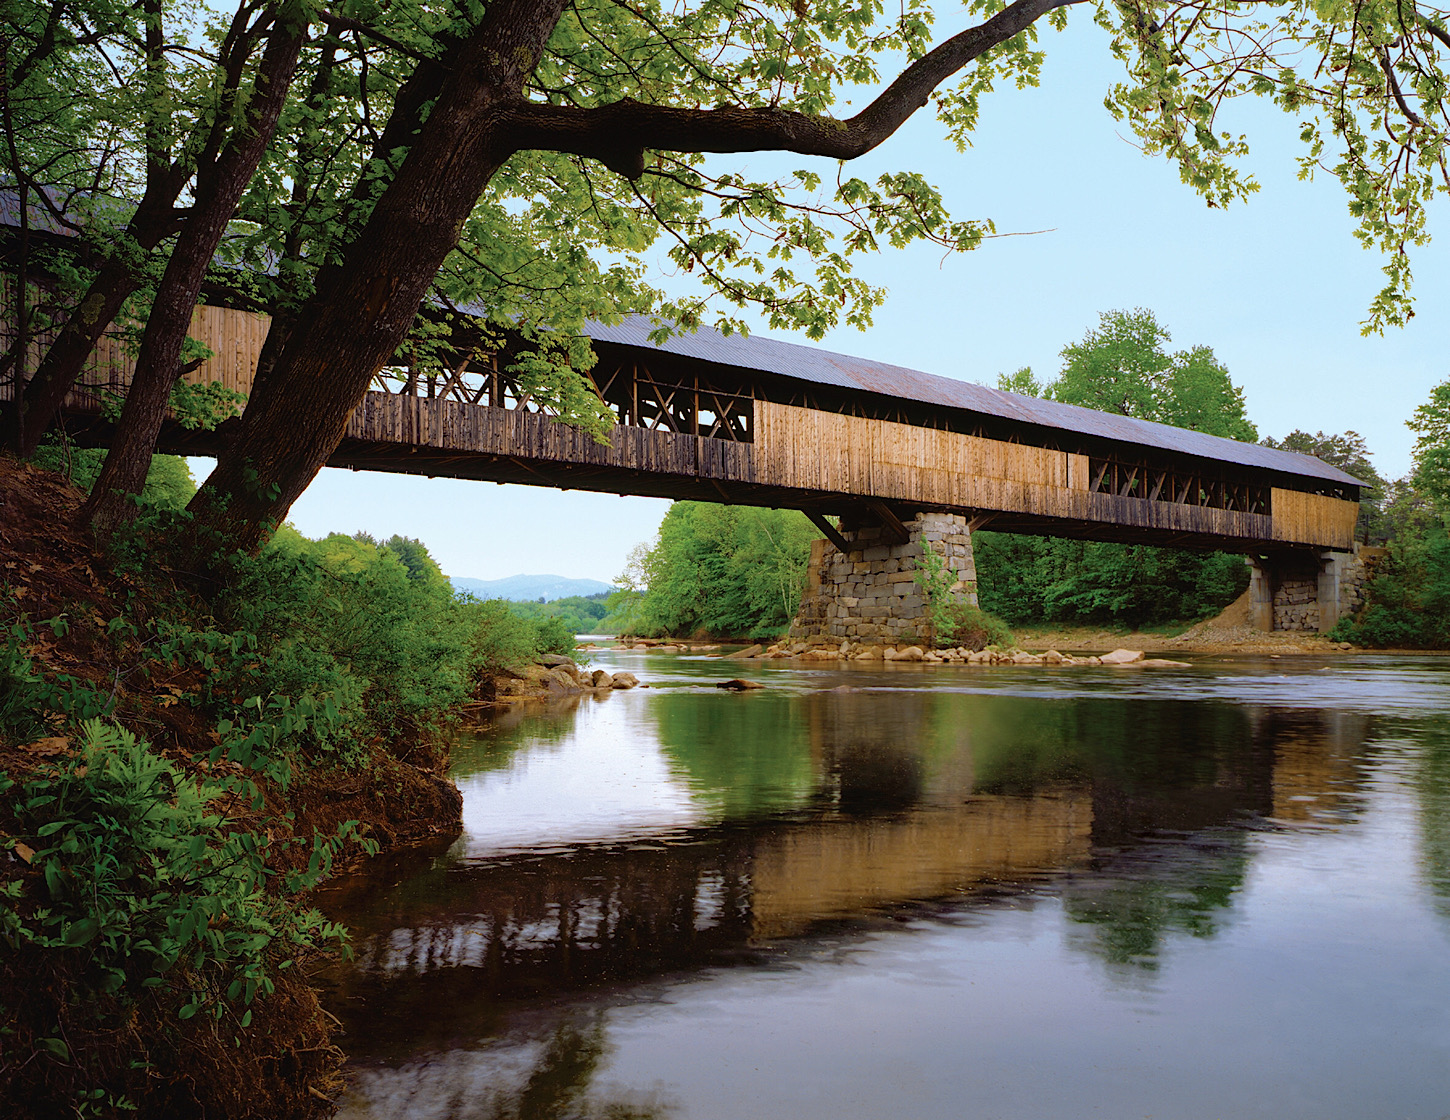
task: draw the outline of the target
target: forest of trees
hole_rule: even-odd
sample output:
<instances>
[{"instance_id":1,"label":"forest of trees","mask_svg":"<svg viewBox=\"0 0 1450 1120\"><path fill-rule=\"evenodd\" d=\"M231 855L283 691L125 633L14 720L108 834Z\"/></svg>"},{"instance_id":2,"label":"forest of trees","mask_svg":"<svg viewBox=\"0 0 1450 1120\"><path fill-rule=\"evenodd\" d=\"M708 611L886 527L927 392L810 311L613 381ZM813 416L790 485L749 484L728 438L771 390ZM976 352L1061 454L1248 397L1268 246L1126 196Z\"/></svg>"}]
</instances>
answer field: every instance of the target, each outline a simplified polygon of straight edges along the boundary
<instances>
[{"instance_id":1,"label":"forest of trees","mask_svg":"<svg viewBox=\"0 0 1450 1120\"><path fill-rule=\"evenodd\" d=\"M740 637L773 637L786 629L797 608L805 582L811 540L819 535L801 512L678 501L669 508L653 546L637 546L627 570L619 579L622 589L610 598L610 624L623 632L645 635Z\"/></svg>"}]
</instances>

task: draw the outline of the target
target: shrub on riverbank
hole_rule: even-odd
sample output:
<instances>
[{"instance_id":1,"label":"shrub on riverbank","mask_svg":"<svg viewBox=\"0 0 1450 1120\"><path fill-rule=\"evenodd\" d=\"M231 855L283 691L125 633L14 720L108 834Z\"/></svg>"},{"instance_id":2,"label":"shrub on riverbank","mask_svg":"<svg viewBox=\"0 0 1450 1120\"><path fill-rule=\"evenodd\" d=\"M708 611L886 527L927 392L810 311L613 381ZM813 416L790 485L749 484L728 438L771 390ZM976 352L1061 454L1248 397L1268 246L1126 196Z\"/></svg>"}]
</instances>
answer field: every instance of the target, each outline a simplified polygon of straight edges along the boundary
<instances>
[{"instance_id":1,"label":"shrub on riverbank","mask_svg":"<svg viewBox=\"0 0 1450 1120\"><path fill-rule=\"evenodd\" d=\"M811 542L819 535L802 512L679 501L669 507L654 547L640 552L621 579L627 588L610 597L606 628L610 631L651 637L660 635L771 638L783 633L796 613L805 583Z\"/></svg>"},{"instance_id":2,"label":"shrub on riverbank","mask_svg":"<svg viewBox=\"0 0 1450 1120\"><path fill-rule=\"evenodd\" d=\"M1450 649L1450 544L1445 525L1434 520L1392 543L1388 556L1380 562L1366 588L1366 606L1355 618L1342 620L1331 633L1330 638L1372 648Z\"/></svg>"},{"instance_id":3,"label":"shrub on riverbank","mask_svg":"<svg viewBox=\"0 0 1450 1120\"><path fill-rule=\"evenodd\" d=\"M203 597L194 579L166 569L166 535L187 529L174 511L154 509L105 556L73 522L82 495L54 475L0 457L0 836L0 1038L0 1097L15 1116L106 1113L134 1104L155 1115L325 1115L341 1055L328 1041L330 1028L298 963L336 944L341 933L300 904L297 894L364 849L457 828L459 795L442 775L450 716L475 691L483 668L532 660L552 636L490 604L457 599L432 565L406 563L395 549L341 536L313 543L285 529L256 557L218 558L222 579Z\"/></svg>"}]
</instances>

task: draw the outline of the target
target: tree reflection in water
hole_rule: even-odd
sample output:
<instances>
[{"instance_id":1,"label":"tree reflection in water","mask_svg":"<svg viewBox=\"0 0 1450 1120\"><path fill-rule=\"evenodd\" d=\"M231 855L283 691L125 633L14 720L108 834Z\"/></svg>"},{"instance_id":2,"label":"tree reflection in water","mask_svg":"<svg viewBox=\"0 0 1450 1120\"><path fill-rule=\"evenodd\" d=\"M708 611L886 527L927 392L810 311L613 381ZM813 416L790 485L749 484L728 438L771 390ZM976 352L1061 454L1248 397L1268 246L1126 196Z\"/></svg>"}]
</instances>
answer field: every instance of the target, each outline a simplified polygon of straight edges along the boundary
<instances>
[{"instance_id":1,"label":"tree reflection in water","mask_svg":"<svg viewBox=\"0 0 1450 1120\"><path fill-rule=\"evenodd\" d=\"M609 1008L636 998L652 978L678 979L713 968L778 962L828 936L848 939L880 927L883 916L939 915L958 921L1003 905L1026 909L1056 897L1069 921L1067 947L1101 962L1114 982L1134 986L1155 975L1174 937L1212 938L1229 925L1255 855L1257 831L1339 827L1356 819L1364 805L1369 718L1332 711L1092 696L1061 703L920 689L895 693L735 697L660 695L648 710L658 745L673 771L715 809L713 822L659 837L631 836L537 853L471 860L435 854L352 877L326 893L326 909L353 928L358 960L333 972L333 1007L345 1021L365 1115L523 1120L619 1120L670 1115L670 1101L602 1086ZM1427 742L1418 774L1425 872L1450 918L1450 734ZM559 750L568 712L509 721L495 744L483 739L462 760L480 772L503 766L521 749Z\"/></svg>"}]
</instances>

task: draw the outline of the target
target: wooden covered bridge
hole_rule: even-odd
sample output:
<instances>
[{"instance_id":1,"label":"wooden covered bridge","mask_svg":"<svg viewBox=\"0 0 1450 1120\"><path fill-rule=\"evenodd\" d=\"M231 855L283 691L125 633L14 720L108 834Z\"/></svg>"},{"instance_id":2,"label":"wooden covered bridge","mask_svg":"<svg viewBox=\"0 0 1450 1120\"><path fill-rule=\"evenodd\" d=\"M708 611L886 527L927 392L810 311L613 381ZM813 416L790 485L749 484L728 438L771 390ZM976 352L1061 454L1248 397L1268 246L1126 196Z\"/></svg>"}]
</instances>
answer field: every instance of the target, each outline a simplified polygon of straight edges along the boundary
<instances>
[{"instance_id":1,"label":"wooden covered bridge","mask_svg":"<svg viewBox=\"0 0 1450 1120\"><path fill-rule=\"evenodd\" d=\"M590 330L599 361L588 377L618 420L607 444L552 418L523 390L498 354L468 354L442 374L388 368L354 414L331 466L802 509L830 541L816 556L816 631L833 636L893 638L910 630L890 600L891 573L905 570L921 536L941 542L960 577L957 591L972 594L969 531L974 528L1240 552L1255 558L1256 622L1272 629L1275 604L1307 582L1316 588L1318 628L1331 626L1339 610L1340 553L1352 551L1360 481L1314 458L1049 401L762 337L725 336L707 329L652 345L649 320L637 317ZM268 324L265 316L208 305L197 309L192 333L215 353L187 379L247 392ZM123 390L132 364L119 343L106 342L93 358L85 383L67 401L67 426L79 439L106 442L106 425L99 420L102 392ZM225 424L214 434L167 427L163 451L213 455L226 437ZM897 598L912 598L908 574L895 583Z\"/></svg>"}]
</instances>

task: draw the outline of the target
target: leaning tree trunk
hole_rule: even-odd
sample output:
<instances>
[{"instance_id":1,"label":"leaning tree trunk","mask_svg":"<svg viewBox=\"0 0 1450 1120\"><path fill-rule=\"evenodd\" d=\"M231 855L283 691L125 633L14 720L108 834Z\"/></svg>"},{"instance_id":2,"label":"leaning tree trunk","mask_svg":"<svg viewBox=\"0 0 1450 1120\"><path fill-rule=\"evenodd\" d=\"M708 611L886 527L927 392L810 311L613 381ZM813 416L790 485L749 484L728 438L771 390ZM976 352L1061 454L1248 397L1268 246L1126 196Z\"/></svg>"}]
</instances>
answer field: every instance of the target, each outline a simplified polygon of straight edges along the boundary
<instances>
[{"instance_id":1,"label":"leaning tree trunk","mask_svg":"<svg viewBox=\"0 0 1450 1120\"><path fill-rule=\"evenodd\" d=\"M167 410L170 392L181 368L180 357L205 275L222 237L272 137L296 68L308 25L304 22L284 24L280 16L260 62L247 114L215 162L197 173L196 201L170 259L150 309L138 359L113 443L81 516L104 536L136 514L128 496L141 493Z\"/></svg>"},{"instance_id":2,"label":"leaning tree trunk","mask_svg":"<svg viewBox=\"0 0 1450 1120\"><path fill-rule=\"evenodd\" d=\"M340 263L320 269L314 293L294 318L299 325L272 361L258 372L235 437L191 503L199 541L208 538L226 548L253 548L284 516L342 440L349 417L376 374L399 348L435 275L458 240L462 225L495 172L514 150L501 136L500 118L519 95L562 11L565 0L494 0L470 38L459 47L432 110L394 178L378 200L362 233L345 248Z\"/></svg>"}]
</instances>

